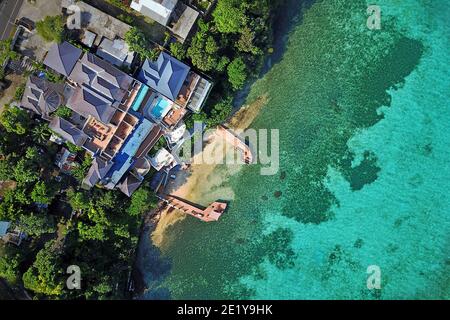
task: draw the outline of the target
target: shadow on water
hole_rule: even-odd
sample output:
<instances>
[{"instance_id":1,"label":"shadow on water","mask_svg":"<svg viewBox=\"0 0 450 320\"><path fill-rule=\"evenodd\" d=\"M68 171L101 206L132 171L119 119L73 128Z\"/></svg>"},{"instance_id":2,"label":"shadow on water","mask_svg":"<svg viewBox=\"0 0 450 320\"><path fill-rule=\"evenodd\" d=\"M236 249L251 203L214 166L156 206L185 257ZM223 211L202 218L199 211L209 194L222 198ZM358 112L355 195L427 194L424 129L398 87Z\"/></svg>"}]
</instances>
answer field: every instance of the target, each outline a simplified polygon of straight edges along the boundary
<instances>
[{"instance_id":1,"label":"shadow on water","mask_svg":"<svg viewBox=\"0 0 450 320\"><path fill-rule=\"evenodd\" d=\"M264 62L258 77L248 82L244 88L236 94L234 102L237 111L245 102L250 92L252 85L259 79L263 78L271 69L274 65L281 61L287 47L290 32L292 31L295 26L302 22L303 18L303 13L307 10L314 4L315 0L285 0L275 14L275 17L273 23L273 44L272 42L273 53L265 55Z\"/></svg>"},{"instance_id":2,"label":"shadow on water","mask_svg":"<svg viewBox=\"0 0 450 320\"><path fill-rule=\"evenodd\" d=\"M266 57L264 66L259 77L262 78L271 68L275 64L281 61L287 47L290 32L293 30L293 27L301 23L303 19L303 13L309 9L314 4L315 0L287 0L280 8L274 20L273 41L272 47L274 48L274 52Z\"/></svg>"},{"instance_id":3,"label":"shadow on water","mask_svg":"<svg viewBox=\"0 0 450 320\"><path fill-rule=\"evenodd\" d=\"M160 249L153 244L150 238L150 236L157 225L147 223L142 231L138 246L137 258L135 264L133 277L135 281L135 296L139 299L150 299L154 300L171 299L169 289L159 288L158 287L170 273L172 267L172 263L170 259L162 257Z\"/></svg>"}]
</instances>

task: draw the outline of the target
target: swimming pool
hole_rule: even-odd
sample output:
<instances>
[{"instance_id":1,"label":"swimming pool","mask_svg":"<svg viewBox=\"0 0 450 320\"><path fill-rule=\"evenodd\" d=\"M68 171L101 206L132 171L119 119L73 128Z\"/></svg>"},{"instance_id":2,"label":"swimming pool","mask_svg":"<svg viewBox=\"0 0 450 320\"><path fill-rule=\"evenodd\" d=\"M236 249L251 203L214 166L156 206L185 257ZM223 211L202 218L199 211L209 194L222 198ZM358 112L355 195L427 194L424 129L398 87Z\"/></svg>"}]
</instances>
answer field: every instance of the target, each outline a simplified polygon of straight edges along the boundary
<instances>
[{"instance_id":1,"label":"swimming pool","mask_svg":"<svg viewBox=\"0 0 450 320\"><path fill-rule=\"evenodd\" d=\"M157 97L159 98L155 98L156 102L150 112L151 116L156 119L161 120L162 120L164 116L168 113L171 108L170 102L168 100L161 97Z\"/></svg>"},{"instance_id":2,"label":"swimming pool","mask_svg":"<svg viewBox=\"0 0 450 320\"><path fill-rule=\"evenodd\" d=\"M145 85L142 85L132 105L132 110L137 111L138 111L149 89L149 87Z\"/></svg>"}]
</instances>

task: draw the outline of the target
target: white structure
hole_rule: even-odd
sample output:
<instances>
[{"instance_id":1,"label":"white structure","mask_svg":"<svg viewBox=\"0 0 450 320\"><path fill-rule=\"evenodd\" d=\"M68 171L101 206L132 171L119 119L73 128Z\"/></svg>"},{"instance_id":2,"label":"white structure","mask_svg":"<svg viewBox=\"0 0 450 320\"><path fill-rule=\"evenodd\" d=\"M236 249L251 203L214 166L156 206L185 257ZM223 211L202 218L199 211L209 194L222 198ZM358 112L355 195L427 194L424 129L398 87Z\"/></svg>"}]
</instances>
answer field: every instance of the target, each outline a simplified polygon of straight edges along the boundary
<instances>
[{"instance_id":1,"label":"white structure","mask_svg":"<svg viewBox=\"0 0 450 320\"><path fill-rule=\"evenodd\" d=\"M153 167L158 171L160 171L163 167L167 167L170 169L176 165L176 162L174 156L164 148L161 148L157 153L154 158L150 159L150 161Z\"/></svg>"},{"instance_id":2,"label":"white structure","mask_svg":"<svg viewBox=\"0 0 450 320\"><path fill-rule=\"evenodd\" d=\"M134 52L131 52L127 43L123 39L117 38L115 40L111 40L105 37L101 42L97 50L97 55L109 62L119 67L123 66L128 67L132 64L134 57Z\"/></svg>"},{"instance_id":3,"label":"white structure","mask_svg":"<svg viewBox=\"0 0 450 320\"><path fill-rule=\"evenodd\" d=\"M178 1L179 0L133 0L130 6L133 9L165 26L167 26L171 15Z\"/></svg>"},{"instance_id":4,"label":"white structure","mask_svg":"<svg viewBox=\"0 0 450 320\"><path fill-rule=\"evenodd\" d=\"M4 241L6 243L12 243L18 246L21 244L22 240L26 239L27 235L19 230L17 227L12 231L10 230L11 224L10 222L6 221L0 221L0 239Z\"/></svg>"},{"instance_id":5,"label":"white structure","mask_svg":"<svg viewBox=\"0 0 450 320\"><path fill-rule=\"evenodd\" d=\"M6 235L7 235L9 227L10 227L11 223L7 221L0 221L0 238L2 238Z\"/></svg>"}]
</instances>

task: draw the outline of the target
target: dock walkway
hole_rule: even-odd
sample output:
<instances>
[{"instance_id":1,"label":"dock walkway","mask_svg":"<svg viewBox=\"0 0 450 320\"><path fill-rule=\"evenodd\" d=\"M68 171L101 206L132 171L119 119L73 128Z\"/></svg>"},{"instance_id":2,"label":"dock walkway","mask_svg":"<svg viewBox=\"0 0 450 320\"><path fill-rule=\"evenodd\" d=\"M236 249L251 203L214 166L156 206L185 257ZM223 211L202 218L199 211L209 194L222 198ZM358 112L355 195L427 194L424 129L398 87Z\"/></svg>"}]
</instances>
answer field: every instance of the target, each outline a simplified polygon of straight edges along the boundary
<instances>
[{"instance_id":1,"label":"dock walkway","mask_svg":"<svg viewBox=\"0 0 450 320\"><path fill-rule=\"evenodd\" d=\"M235 149L240 151L242 156L242 158L245 164L252 164L254 159L253 153L251 148L238 136L235 134L229 129L222 125L219 125L217 128L216 134L223 138L234 146Z\"/></svg>"},{"instance_id":2,"label":"dock walkway","mask_svg":"<svg viewBox=\"0 0 450 320\"><path fill-rule=\"evenodd\" d=\"M159 195L158 197L170 207L181 211L205 222L209 222L218 221L221 216L225 211L227 207L227 203L216 201L211 204L205 208L173 195Z\"/></svg>"}]
</instances>

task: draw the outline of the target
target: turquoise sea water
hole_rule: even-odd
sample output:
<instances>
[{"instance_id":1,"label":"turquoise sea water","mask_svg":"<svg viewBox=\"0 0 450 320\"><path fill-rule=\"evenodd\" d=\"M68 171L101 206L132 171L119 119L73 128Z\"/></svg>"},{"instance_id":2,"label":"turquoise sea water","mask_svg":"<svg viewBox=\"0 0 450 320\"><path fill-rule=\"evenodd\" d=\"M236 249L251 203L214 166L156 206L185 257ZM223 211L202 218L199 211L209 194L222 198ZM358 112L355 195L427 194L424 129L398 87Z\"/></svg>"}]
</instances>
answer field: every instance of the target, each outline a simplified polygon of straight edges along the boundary
<instances>
[{"instance_id":1,"label":"turquoise sea water","mask_svg":"<svg viewBox=\"0 0 450 320\"><path fill-rule=\"evenodd\" d=\"M359 299L450 298L450 129L450 70L450 30L448 24L450 9L446 0L423 1L415 0L377 0L382 10L382 29L374 32L366 28L366 2L357 0L329 0L315 2L299 14L297 23L290 33L285 53L266 75L253 86L247 102L267 94L269 101L253 123L252 128L275 128L280 130L281 169L277 176L261 176L258 166L247 167L223 183L233 189L235 196L228 211L217 224L206 224L188 218L170 228L160 249L149 249L144 258L143 272L149 289L143 298L206 299L222 298L303 299ZM378 265L381 270L381 290L368 290L366 286L368 265ZM276 198L274 192L283 194Z\"/></svg>"}]
</instances>

